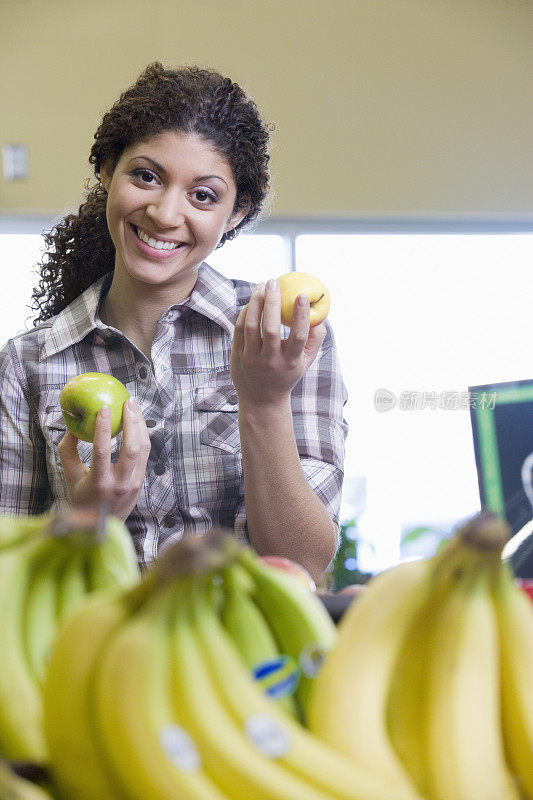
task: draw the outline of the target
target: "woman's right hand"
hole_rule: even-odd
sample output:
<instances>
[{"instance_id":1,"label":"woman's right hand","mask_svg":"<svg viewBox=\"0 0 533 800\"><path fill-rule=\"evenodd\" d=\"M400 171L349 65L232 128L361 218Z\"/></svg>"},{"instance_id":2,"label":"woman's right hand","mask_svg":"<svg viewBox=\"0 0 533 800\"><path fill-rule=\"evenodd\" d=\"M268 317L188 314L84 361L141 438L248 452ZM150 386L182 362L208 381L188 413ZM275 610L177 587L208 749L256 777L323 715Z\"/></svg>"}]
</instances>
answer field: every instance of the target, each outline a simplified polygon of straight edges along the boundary
<instances>
[{"instance_id":1,"label":"woman's right hand","mask_svg":"<svg viewBox=\"0 0 533 800\"><path fill-rule=\"evenodd\" d=\"M136 399L131 398L124 403L123 416L123 442L117 463L111 463L111 416L108 409L102 408L98 413L96 423L91 464L90 468L82 463L77 450L78 439L68 430L58 446L58 451L62 464L70 499L73 504L105 504L110 513L125 521L137 503L144 479L151 446L148 430Z\"/></svg>"}]
</instances>

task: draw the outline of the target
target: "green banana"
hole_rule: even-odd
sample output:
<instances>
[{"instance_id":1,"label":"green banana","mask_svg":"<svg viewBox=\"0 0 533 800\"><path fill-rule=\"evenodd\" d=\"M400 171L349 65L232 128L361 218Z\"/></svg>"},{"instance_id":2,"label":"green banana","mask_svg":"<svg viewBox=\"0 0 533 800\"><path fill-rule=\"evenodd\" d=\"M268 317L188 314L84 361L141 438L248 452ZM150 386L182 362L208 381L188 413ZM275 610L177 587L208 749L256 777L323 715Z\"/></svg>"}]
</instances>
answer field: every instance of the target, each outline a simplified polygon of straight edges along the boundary
<instances>
[{"instance_id":1,"label":"green banana","mask_svg":"<svg viewBox=\"0 0 533 800\"><path fill-rule=\"evenodd\" d=\"M99 663L101 651L108 638L112 636L129 615L129 607L118 589L114 593L96 594L88 598L67 617L59 632L53 647L44 687L44 729L50 753L50 772L63 800L125 800L114 783L94 733L92 701L89 688L95 666Z\"/></svg>"},{"instance_id":2,"label":"green banana","mask_svg":"<svg viewBox=\"0 0 533 800\"><path fill-rule=\"evenodd\" d=\"M252 596L268 623L283 653L293 658L301 669L301 676L295 693L301 717L305 720L310 691L326 655L334 646L337 640L337 629L325 607L314 593L306 590L291 576L286 575L280 570L263 563L251 549L243 549L239 556L239 561L250 573L254 580L255 586Z\"/></svg>"},{"instance_id":3,"label":"green banana","mask_svg":"<svg viewBox=\"0 0 533 800\"><path fill-rule=\"evenodd\" d=\"M223 624L233 640L251 674L259 681L264 673L267 686L261 684L266 693L286 712L296 717L298 712L293 693L299 678L299 670L292 658L282 655L276 640L264 616L251 597L255 585L250 573L236 562L223 571L223 602L221 612ZM285 678L279 678L281 670Z\"/></svg>"},{"instance_id":4,"label":"green banana","mask_svg":"<svg viewBox=\"0 0 533 800\"><path fill-rule=\"evenodd\" d=\"M86 548L82 548L71 554L63 565L58 577L57 598L56 610L58 625L62 624L69 614L84 601L89 593L89 589L87 581L87 569L88 553Z\"/></svg>"},{"instance_id":5,"label":"green banana","mask_svg":"<svg viewBox=\"0 0 533 800\"><path fill-rule=\"evenodd\" d=\"M40 515L22 517L8 514L0 515L0 553L4 550L23 543L29 539L39 535L45 530L51 518L51 513L47 512Z\"/></svg>"},{"instance_id":6,"label":"green banana","mask_svg":"<svg viewBox=\"0 0 533 800\"><path fill-rule=\"evenodd\" d=\"M173 605L174 593L168 591L158 595L122 624L104 649L93 680L92 689L97 735L122 792L128 800L216 800L227 800L204 773L195 745L174 707L172 700L170 663L169 614Z\"/></svg>"},{"instance_id":7,"label":"green banana","mask_svg":"<svg viewBox=\"0 0 533 800\"><path fill-rule=\"evenodd\" d=\"M36 566L51 548L51 542L37 537L3 552L0 556L0 651L2 658L0 673L0 751L3 756L14 761L27 761L41 764L47 761L47 750L42 728L42 693L28 662L25 635L25 620L26 600Z\"/></svg>"}]
</instances>

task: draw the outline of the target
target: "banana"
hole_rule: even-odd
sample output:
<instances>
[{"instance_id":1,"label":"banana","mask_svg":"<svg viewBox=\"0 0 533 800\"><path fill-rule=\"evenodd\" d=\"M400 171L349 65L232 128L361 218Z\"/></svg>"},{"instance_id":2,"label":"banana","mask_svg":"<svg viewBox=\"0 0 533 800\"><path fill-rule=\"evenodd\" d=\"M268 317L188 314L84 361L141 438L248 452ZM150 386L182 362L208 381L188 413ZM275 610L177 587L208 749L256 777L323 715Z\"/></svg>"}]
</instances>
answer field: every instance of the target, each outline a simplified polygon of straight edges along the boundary
<instances>
[{"instance_id":1,"label":"banana","mask_svg":"<svg viewBox=\"0 0 533 800\"><path fill-rule=\"evenodd\" d=\"M90 553L88 563L88 576L90 590L104 589L118 585L129 587L138 581L140 575L135 548L130 534L125 525L118 518L110 516L106 519L104 535L102 541L96 543Z\"/></svg>"},{"instance_id":2,"label":"banana","mask_svg":"<svg viewBox=\"0 0 533 800\"><path fill-rule=\"evenodd\" d=\"M127 618L130 609L119 591L104 596L97 594L88 598L67 617L59 632L53 647L44 687L44 728L50 755L50 772L63 800L123 800L123 796L113 782L95 736L92 715L92 699L88 691L93 671L100 658L100 653L106 641Z\"/></svg>"},{"instance_id":3,"label":"banana","mask_svg":"<svg viewBox=\"0 0 533 800\"><path fill-rule=\"evenodd\" d=\"M176 682L180 690L178 696L192 718L191 729L196 730L199 747L203 741L211 756L206 765L217 772L217 778L232 797L275 799L322 797L331 800L385 800L417 797L414 792L402 790L373 775L363 767L359 768L319 740L267 698L250 676L216 612L208 587L196 581L189 593L183 591L181 603L182 612L175 620L176 643L175 667L180 676ZM191 609L187 619L187 605ZM213 709L218 711L215 719Z\"/></svg>"},{"instance_id":4,"label":"banana","mask_svg":"<svg viewBox=\"0 0 533 800\"><path fill-rule=\"evenodd\" d=\"M1 655L0 676L0 751L3 756L13 761L26 761L41 764L47 761L47 751L42 728L42 692L28 664L24 625L26 599L35 567L51 547L50 541L36 538L4 551L0 554L0 651Z\"/></svg>"},{"instance_id":5,"label":"banana","mask_svg":"<svg viewBox=\"0 0 533 800\"><path fill-rule=\"evenodd\" d=\"M432 565L428 559L401 563L377 575L369 581L367 590L350 605L338 624L339 638L335 647L326 658L324 665L314 684L307 711L308 727L320 738L347 756L408 791L416 792L410 776L393 748L387 729L387 699L397 660L406 640L406 634L417 609L430 593L432 585Z\"/></svg>"},{"instance_id":6,"label":"banana","mask_svg":"<svg viewBox=\"0 0 533 800\"><path fill-rule=\"evenodd\" d=\"M223 572L224 599L221 612L223 624L232 638L246 665L257 680L261 680L261 686L271 699L275 700L284 711L296 717L298 712L293 693L299 678L299 670L293 659L282 655L275 638L265 618L251 597L255 585L251 576L240 564L234 563ZM282 670L284 675L279 677Z\"/></svg>"},{"instance_id":7,"label":"banana","mask_svg":"<svg viewBox=\"0 0 533 800\"><path fill-rule=\"evenodd\" d=\"M0 761L0 800L52 800L51 795L38 785L16 775L6 763Z\"/></svg>"},{"instance_id":8,"label":"banana","mask_svg":"<svg viewBox=\"0 0 533 800\"><path fill-rule=\"evenodd\" d=\"M328 796L287 771L278 762L276 757L269 757L261 748L286 746L286 732L281 724L275 732L265 730L265 740L262 746L253 743L262 733L251 730L254 720L250 721L250 734L233 718L213 679L211 669L198 639L198 621L191 608L192 587L186 585L179 590L177 612L174 617L174 685L177 710L183 715L184 723L196 742L207 772L226 795L235 800L331 800ZM237 653L237 662L248 682L255 685ZM264 697L260 689L256 687L258 694L271 706L275 705ZM290 720L289 716L280 711L283 720ZM235 676L230 674L229 679L233 680ZM257 718L255 724L262 723Z\"/></svg>"},{"instance_id":9,"label":"banana","mask_svg":"<svg viewBox=\"0 0 533 800\"><path fill-rule=\"evenodd\" d=\"M429 778L428 800L519 800L519 794L505 763L500 716L499 647L496 614L490 593L488 570L481 564L458 572L456 582L435 618L428 647L424 716Z\"/></svg>"},{"instance_id":10,"label":"banana","mask_svg":"<svg viewBox=\"0 0 533 800\"><path fill-rule=\"evenodd\" d=\"M38 685L42 687L52 645L57 632L58 621L57 611L59 576L71 554L61 540L50 540L48 547L44 548L41 556L32 573L26 596L23 623L28 662Z\"/></svg>"},{"instance_id":11,"label":"banana","mask_svg":"<svg viewBox=\"0 0 533 800\"><path fill-rule=\"evenodd\" d=\"M306 590L295 580L281 571L262 562L251 549L245 548L240 553L240 563L246 567L252 576L257 587L251 595L263 614L276 638L281 651L294 659L301 669L301 676L295 693L301 716L305 720L310 690L322 665L325 656L333 647L337 640L337 629L324 606L315 594Z\"/></svg>"},{"instance_id":12,"label":"banana","mask_svg":"<svg viewBox=\"0 0 533 800\"><path fill-rule=\"evenodd\" d=\"M173 606L174 592L167 591L157 596L121 625L105 647L93 680L92 691L97 734L115 777L125 798L133 800L227 800L204 773L195 745L174 708L171 691L169 613Z\"/></svg>"},{"instance_id":13,"label":"banana","mask_svg":"<svg viewBox=\"0 0 533 800\"><path fill-rule=\"evenodd\" d=\"M502 564L495 577L494 586L494 594L499 626L501 665L502 703L502 722L505 747L509 761L519 781L524 797L528 800L533 800L533 607L530 599L514 582L514 577L507 564Z\"/></svg>"},{"instance_id":14,"label":"banana","mask_svg":"<svg viewBox=\"0 0 533 800\"><path fill-rule=\"evenodd\" d=\"M39 515L20 517L12 515L0 515L0 553L5 549L21 544L31 538L40 534L46 527L51 517L50 512Z\"/></svg>"},{"instance_id":15,"label":"banana","mask_svg":"<svg viewBox=\"0 0 533 800\"><path fill-rule=\"evenodd\" d=\"M63 566L58 578L57 598L56 615L57 613L58 626L62 624L67 616L85 600L89 592L87 580L87 569L88 553L85 548L81 548L76 552L72 553Z\"/></svg>"}]
</instances>

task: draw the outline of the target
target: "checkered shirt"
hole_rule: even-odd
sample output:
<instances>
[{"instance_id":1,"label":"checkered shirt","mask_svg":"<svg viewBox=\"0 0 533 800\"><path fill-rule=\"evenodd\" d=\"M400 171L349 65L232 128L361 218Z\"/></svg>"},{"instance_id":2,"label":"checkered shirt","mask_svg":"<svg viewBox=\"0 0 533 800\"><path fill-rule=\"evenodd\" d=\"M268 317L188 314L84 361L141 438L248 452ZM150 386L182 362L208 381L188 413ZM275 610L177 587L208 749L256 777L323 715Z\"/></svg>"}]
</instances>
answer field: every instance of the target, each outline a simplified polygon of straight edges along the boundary
<instances>
[{"instance_id":1,"label":"checkered shirt","mask_svg":"<svg viewBox=\"0 0 533 800\"><path fill-rule=\"evenodd\" d=\"M254 284L226 278L204 263L189 299L170 307L158 321L150 361L119 331L104 324L98 314L99 303L110 285L111 273L92 285L62 312L38 326L9 340L0 353L0 513L35 514L68 502L68 495L57 447L66 430L58 398L67 380L83 372L94 371L112 374L137 398L151 436L151 451L139 500L127 520L141 565L147 565L166 544L187 535L199 535L216 525L232 528L240 539L247 540L241 451L238 424L238 398L230 376L229 365L234 326L240 310L250 299ZM315 361L291 393L295 437L305 478L338 522L343 476L344 444L348 429L342 411L347 398L331 327L326 323L327 335ZM82 461L89 466L93 445L80 441L77 447ZM113 440L112 460L117 461L122 435Z\"/></svg>"}]
</instances>

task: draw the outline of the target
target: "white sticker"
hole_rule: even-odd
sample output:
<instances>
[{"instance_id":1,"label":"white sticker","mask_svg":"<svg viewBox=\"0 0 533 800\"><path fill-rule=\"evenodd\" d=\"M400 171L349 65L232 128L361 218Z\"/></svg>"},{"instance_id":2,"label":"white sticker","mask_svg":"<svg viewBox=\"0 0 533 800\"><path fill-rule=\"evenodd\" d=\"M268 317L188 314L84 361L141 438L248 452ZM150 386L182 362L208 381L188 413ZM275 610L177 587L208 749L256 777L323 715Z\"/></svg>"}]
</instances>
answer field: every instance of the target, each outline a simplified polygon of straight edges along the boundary
<instances>
[{"instance_id":1,"label":"white sticker","mask_svg":"<svg viewBox=\"0 0 533 800\"><path fill-rule=\"evenodd\" d=\"M317 676L324 662L327 651L323 646L317 643L309 643L301 650L298 658L301 669L304 675L309 678L313 678Z\"/></svg>"},{"instance_id":2,"label":"white sticker","mask_svg":"<svg viewBox=\"0 0 533 800\"><path fill-rule=\"evenodd\" d=\"M245 733L260 753L270 758L280 758L286 755L290 749L291 743L289 733L277 719L267 714L255 714L248 718L245 725Z\"/></svg>"},{"instance_id":3,"label":"white sticker","mask_svg":"<svg viewBox=\"0 0 533 800\"><path fill-rule=\"evenodd\" d=\"M201 765L201 761L199 753L194 743L188 733L182 728L174 724L170 724L163 727L160 732L160 743L165 753L174 765L183 771L190 772L198 770Z\"/></svg>"}]
</instances>

